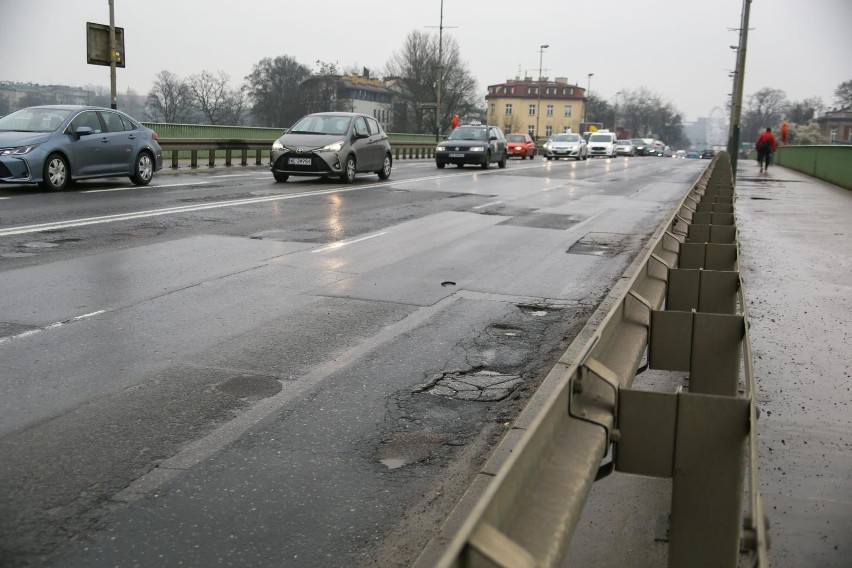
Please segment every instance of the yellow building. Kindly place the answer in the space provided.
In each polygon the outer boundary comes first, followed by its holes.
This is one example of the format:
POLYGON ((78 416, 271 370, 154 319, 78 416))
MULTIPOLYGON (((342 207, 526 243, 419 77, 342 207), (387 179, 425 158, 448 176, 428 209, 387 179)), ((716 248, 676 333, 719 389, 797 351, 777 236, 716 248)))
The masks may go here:
POLYGON ((535 138, 545 138, 567 131, 580 132, 580 127, 585 111, 585 89, 568 83, 567 78, 557 77, 552 82, 545 77, 538 81, 531 78, 509 80, 503 84, 490 85, 486 97, 488 123, 500 127, 507 133, 526 133, 535 138))

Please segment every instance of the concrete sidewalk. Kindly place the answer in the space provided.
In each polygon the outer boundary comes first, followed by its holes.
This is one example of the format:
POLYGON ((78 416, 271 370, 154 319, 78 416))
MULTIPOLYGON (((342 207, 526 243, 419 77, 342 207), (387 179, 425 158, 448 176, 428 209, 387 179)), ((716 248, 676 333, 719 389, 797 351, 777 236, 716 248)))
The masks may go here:
POLYGON ((852 354, 852 192, 776 165, 761 174, 755 161, 741 160, 738 165, 736 209, 741 250, 740 269, 745 284, 758 395, 761 480, 771 539, 770 557, 773 568, 852 567, 852 354))

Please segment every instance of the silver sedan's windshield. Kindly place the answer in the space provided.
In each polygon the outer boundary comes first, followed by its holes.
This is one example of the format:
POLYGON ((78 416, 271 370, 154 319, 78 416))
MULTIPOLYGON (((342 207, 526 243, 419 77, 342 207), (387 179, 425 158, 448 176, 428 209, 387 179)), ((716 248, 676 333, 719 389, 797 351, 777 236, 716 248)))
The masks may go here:
POLYGON ((0 118, 0 131, 41 132, 43 133, 52 132, 60 126, 71 111, 62 109, 44 108, 33 107, 33 108, 22 109, 0 118))
POLYGON ((352 119, 350 116, 332 115, 310 115, 305 117, 295 124, 287 133, 290 134, 316 134, 343 135, 347 133, 352 119))
POLYGON ((554 137, 554 141, 563 142, 579 142, 579 135, 575 134, 562 134, 554 137))

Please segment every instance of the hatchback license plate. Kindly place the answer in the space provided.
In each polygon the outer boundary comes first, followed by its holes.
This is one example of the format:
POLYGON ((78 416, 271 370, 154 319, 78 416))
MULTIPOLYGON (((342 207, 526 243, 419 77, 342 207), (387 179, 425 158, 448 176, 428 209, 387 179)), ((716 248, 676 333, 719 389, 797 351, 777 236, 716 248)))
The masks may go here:
POLYGON ((450 159, 451 158, 463 158, 464 156, 464 154, 460 153, 453 153, 449 154, 450 159))
POLYGON ((293 165, 300 165, 307 166, 311 165, 311 158, 288 158, 288 164, 293 165))

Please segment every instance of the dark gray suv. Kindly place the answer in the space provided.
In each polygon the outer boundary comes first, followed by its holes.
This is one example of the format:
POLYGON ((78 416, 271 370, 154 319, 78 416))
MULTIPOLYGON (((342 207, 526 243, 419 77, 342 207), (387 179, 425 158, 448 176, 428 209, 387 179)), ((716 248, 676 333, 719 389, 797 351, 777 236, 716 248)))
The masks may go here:
POLYGON ((328 112, 306 115, 272 144, 271 167, 276 182, 286 182, 289 176, 307 176, 338 177, 346 183, 353 183, 356 173, 368 172, 377 174, 381 180, 389 178, 392 166, 392 154, 388 136, 375 118, 363 114, 342 112, 328 112))

